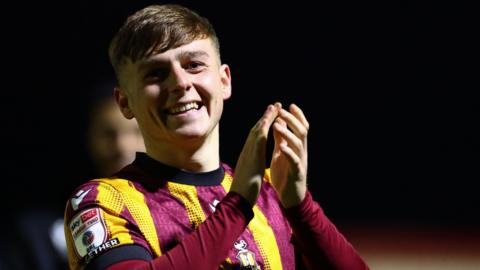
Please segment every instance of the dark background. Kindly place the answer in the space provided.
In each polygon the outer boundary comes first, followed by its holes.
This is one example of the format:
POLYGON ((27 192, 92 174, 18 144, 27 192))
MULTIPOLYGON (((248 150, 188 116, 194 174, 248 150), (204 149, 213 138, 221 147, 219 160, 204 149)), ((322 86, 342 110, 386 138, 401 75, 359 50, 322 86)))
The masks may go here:
MULTIPOLYGON (((473 44, 479 29, 473 31, 473 12, 471 7, 434 2, 391 4, 380 3, 344 2, 307 4, 299 1, 259 5, 260 1, 219 2, 179 1, 211 20, 220 39, 223 61, 231 66, 233 81, 233 96, 226 104, 221 127, 222 158, 233 166, 249 130, 268 104, 278 100, 286 104, 294 102, 302 107, 311 125, 309 137, 309 181, 311 191, 332 219, 349 222, 421 222, 449 224, 478 224, 479 195, 475 183, 479 181, 480 141, 480 104, 478 90, 478 61, 474 60, 474 53, 479 47, 473 44)), ((71 189, 86 179, 89 170, 84 148, 84 136, 86 104, 90 86, 103 77, 112 75, 107 54, 108 43, 127 15, 153 1, 75 1, 64 3, 17 3, 2 8, 2 127, 2 203, 9 214, 38 204, 49 204, 61 210, 71 189)))

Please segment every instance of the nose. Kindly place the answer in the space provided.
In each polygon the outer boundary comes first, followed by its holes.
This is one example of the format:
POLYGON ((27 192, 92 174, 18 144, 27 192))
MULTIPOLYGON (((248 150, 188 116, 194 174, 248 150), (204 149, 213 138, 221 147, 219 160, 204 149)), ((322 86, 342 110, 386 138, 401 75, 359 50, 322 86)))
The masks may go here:
POLYGON ((178 65, 179 66, 175 65, 176 66, 173 66, 168 78, 169 84, 170 86, 171 84, 171 91, 176 92, 180 92, 187 91, 191 88, 191 84, 190 80, 189 75, 182 66, 178 65))

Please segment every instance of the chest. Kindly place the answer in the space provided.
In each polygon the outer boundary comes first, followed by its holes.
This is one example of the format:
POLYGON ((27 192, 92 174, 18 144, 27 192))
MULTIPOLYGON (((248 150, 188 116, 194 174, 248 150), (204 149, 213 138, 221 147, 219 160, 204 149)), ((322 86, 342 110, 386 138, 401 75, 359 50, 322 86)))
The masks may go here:
MULTIPOLYGON (((253 207, 254 217, 246 228, 232 245, 226 264, 250 266, 258 265, 261 269, 289 269, 284 267, 293 263, 289 258, 293 258, 293 248, 290 242, 291 233, 287 222, 283 216, 278 204, 268 189, 262 189, 257 204, 253 207)), ((217 206, 226 195, 228 187, 221 186, 199 187, 177 184, 169 184, 165 188, 146 198, 156 229, 161 251, 165 252, 171 249, 185 236, 191 233, 215 211, 217 206)))

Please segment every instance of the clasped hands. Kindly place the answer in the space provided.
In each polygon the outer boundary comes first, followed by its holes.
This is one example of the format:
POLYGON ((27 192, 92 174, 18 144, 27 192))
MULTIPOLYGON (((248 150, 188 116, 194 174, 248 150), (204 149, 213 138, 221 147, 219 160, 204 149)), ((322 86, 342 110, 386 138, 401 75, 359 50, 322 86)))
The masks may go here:
POLYGON ((277 102, 273 105, 269 105, 263 115, 251 129, 240 155, 235 168, 235 176, 230 190, 239 194, 243 197, 252 205, 254 205, 259 194, 265 172, 267 140, 270 128, 273 128, 274 147, 270 164, 271 184, 277 193, 281 203, 284 208, 289 208, 297 205, 301 203, 305 197, 307 189, 307 168, 308 164, 307 155, 307 139, 309 124, 301 109, 292 103, 287 110, 283 108, 281 104, 277 102))

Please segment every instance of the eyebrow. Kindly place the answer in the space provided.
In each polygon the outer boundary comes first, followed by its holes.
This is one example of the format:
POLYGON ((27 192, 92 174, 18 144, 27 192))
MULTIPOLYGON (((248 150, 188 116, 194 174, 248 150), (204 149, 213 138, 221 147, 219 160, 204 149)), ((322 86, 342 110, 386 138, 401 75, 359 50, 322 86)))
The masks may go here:
MULTIPOLYGON (((202 57, 209 58, 210 56, 207 52, 203 51, 180 51, 175 57, 176 60, 180 59, 191 58, 202 57)), ((151 66, 167 62, 156 58, 151 58, 144 61, 140 64, 139 69, 142 70, 146 69, 151 66)))
POLYGON ((207 52, 203 51, 183 51, 179 53, 176 58, 179 59, 186 58, 203 57, 209 57, 209 55, 207 52))

